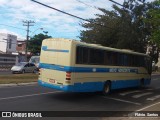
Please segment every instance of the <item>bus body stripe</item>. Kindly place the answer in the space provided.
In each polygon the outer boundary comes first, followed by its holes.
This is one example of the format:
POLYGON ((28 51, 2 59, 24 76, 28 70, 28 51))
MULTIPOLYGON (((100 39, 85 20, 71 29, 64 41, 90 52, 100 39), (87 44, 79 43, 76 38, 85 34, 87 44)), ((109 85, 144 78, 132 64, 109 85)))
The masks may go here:
POLYGON ((42 50, 44 51, 57 52, 69 52, 69 50, 65 50, 53 49, 48 49, 48 47, 46 46, 42 46, 42 50))
MULTIPOLYGON (((61 85, 49 83, 42 80, 38 80, 38 84, 42 86, 51 88, 53 89, 66 91, 71 92, 89 92, 102 91, 105 83, 105 81, 101 82, 103 81, 95 82, 84 82, 83 84, 81 83, 74 83, 74 85, 61 85)), ((130 87, 135 87, 141 85, 141 83, 139 79, 134 79, 136 80, 122 80, 110 81, 112 82, 111 85, 111 90, 130 87)), ((149 79, 145 79, 144 81, 144 85, 149 85, 151 80, 149 79)))
POLYGON ((54 65, 50 64, 40 63, 39 66, 41 68, 49 69, 54 70, 60 71, 73 72, 96 72, 94 73, 98 72, 102 72, 117 73, 138 73, 138 69, 124 68, 104 68, 88 67, 76 67, 66 66, 54 65))

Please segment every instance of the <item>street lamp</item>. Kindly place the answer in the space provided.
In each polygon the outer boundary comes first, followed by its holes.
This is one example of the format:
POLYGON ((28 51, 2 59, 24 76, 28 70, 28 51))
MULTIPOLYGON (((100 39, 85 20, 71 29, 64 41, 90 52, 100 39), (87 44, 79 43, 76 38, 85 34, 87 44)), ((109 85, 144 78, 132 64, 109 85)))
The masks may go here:
POLYGON ((41 30, 43 30, 43 28, 37 28, 37 29, 33 31, 31 36, 33 36, 33 35, 36 31, 40 29, 41 30))
POLYGON ((42 31, 47 35, 48 33, 48 31, 42 31))

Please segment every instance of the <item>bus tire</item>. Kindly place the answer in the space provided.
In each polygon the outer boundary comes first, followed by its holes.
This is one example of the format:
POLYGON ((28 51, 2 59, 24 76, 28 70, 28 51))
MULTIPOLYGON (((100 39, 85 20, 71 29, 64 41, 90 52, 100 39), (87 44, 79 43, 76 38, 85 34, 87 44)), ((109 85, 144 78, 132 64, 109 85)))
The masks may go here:
POLYGON ((110 81, 106 81, 103 88, 103 95, 108 95, 110 93, 111 89, 111 82, 110 81))

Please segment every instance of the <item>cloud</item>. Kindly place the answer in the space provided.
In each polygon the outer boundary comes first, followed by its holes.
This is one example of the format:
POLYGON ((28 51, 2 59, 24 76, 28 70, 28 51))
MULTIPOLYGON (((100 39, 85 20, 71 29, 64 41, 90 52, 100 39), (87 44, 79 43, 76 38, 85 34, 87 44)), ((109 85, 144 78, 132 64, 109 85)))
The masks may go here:
POLYGON ((15 33, 17 32, 10 31, 6 29, 0 29, 0 33, 3 33, 15 35, 19 38, 22 39, 26 39, 24 37, 19 34, 15 33))
MULTIPOLYGON (((70 16, 68 16, 53 10, 37 4, 28 0, 6 0, 6 8, 9 8, 10 13, 8 15, 12 17, 12 19, 20 19, 18 20, 27 19, 25 18, 30 19, 37 21, 39 21, 45 19, 47 20, 48 24, 53 23, 57 23, 61 24, 62 22, 65 23, 77 22, 80 21, 70 16)), ((92 8, 90 8, 80 3, 75 0, 68 0, 64 2, 57 0, 39 0, 39 1, 48 5, 56 8, 70 13, 81 17, 86 19, 94 17, 94 13, 95 14, 100 11, 92 8), (78 8, 82 8, 81 10, 78 8)), ((104 2, 104 0, 98 0, 93 2, 88 2, 88 4, 93 4, 93 3, 98 5, 101 7, 107 7, 107 4, 105 6, 104 3, 109 3, 106 1, 104 2)), ((5 0, 3 0, 3 4, 5 4, 5 0)))
MULTIPOLYGON (((0 0, 0 6, 2 9, 0 13, 1 17, 0 20, 3 19, 3 23, 4 22, 8 24, 17 26, 22 27, 22 21, 25 20, 33 20, 36 22, 34 27, 31 27, 31 31, 32 30, 36 29, 37 25, 43 27, 45 27, 46 30, 55 31, 58 33, 62 32, 63 34, 64 32, 71 33, 76 33, 76 35, 81 28, 82 30, 82 27, 78 24, 83 21, 78 19, 77 19, 54 10, 43 6, 33 2, 30 0, 0 0)), ((36 0, 38 1, 48 5, 64 11, 80 17, 85 19, 94 18, 95 18, 95 14, 101 14, 101 11, 85 5, 81 3, 76 0, 36 0)), ((109 1, 105 0, 79 0, 89 5, 93 6, 107 9, 111 9, 112 5, 113 4, 109 1)), ((119 3, 123 3, 124 0, 118 0, 119 3)))

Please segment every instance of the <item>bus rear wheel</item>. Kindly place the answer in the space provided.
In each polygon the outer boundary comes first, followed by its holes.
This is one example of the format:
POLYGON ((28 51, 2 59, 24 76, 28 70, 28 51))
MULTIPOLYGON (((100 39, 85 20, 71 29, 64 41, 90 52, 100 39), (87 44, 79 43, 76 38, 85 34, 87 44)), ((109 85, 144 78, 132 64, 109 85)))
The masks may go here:
POLYGON ((106 95, 108 95, 110 93, 111 89, 111 83, 112 82, 109 81, 105 82, 103 90, 103 94, 106 95))

